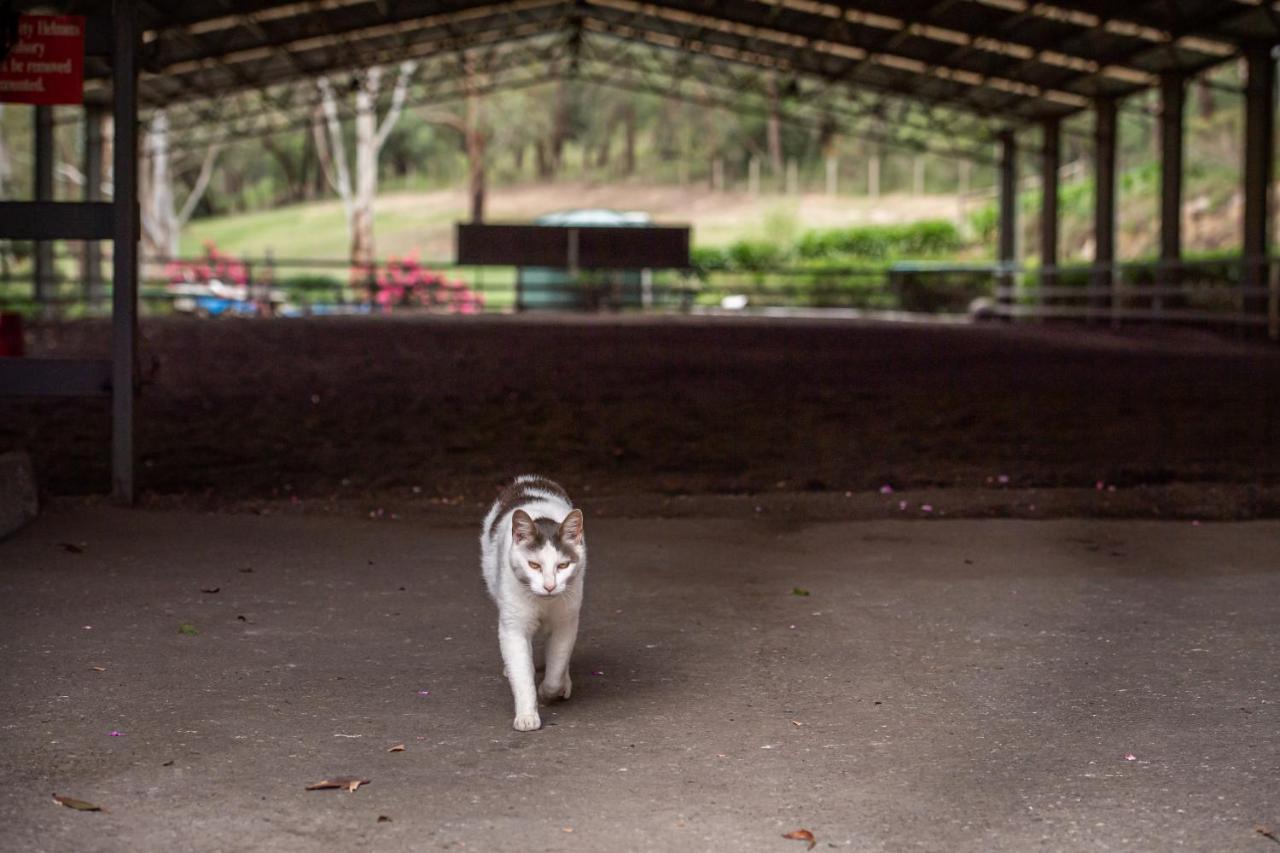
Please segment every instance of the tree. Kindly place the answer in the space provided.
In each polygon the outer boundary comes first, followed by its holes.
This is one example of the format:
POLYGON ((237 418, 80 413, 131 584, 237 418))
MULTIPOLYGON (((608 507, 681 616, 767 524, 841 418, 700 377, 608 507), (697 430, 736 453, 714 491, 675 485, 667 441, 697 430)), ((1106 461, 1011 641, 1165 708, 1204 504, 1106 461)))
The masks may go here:
POLYGON ((166 109, 158 109, 152 116, 145 133, 142 162, 139 170, 140 188, 139 196, 142 231, 142 250, 144 258, 171 258, 178 255, 181 228, 187 223, 208 187, 220 148, 220 143, 212 143, 207 148, 192 187, 180 209, 176 205, 169 119, 166 109))
POLYGON ((353 184, 347 158, 342 126, 338 115, 337 98, 332 81, 327 76, 319 78, 318 83, 327 136, 316 125, 316 140, 326 177, 344 203, 350 235, 350 259, 353 266, 363 269, 371 267, 375 259, 374 228, 374 208, 378 177, 378 155, 401 115, 408 88, 418 63, 407 61, 400 64, 389 107, 381 122, 377 122, 376 105, 384 69, 381 65, 372 67, 355 75, 355 180, 353 184))
POLYGON ((483 104, 479 91, 479 84, 473 58, 468 55, 464 60, 465 111, 463 116, 443 111, 423 111, 420 115, 427 122, 443 125, 455 131, 460 135, 468 166, 469 207, 471 221, 477 223, 484 222, 487 182, 487 170, 486 153, 491 133, 485 124, 483 104))

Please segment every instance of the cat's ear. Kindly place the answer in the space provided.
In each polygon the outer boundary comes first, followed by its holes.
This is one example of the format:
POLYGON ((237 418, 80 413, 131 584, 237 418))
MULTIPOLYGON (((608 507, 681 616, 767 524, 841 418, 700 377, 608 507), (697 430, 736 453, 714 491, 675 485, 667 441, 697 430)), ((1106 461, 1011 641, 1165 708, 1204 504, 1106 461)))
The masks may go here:
POLYGON ((584 518, 580 509, 573 509, 562 522, 559 529, 559 537, 562 541, 576 545, 581 543, 584 532, 584 518))
POLYGON ((536 532, 536 527, 532 518, 523 510, 517 508, 512 517, 512 540, 514 544, 524 544, 534 540, 536 532))

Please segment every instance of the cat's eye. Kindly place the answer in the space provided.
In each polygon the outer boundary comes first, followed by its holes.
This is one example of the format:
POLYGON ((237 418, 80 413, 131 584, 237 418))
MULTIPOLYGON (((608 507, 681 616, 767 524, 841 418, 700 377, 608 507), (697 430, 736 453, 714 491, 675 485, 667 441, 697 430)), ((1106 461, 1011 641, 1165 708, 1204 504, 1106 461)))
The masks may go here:
POLYGON ((541 570, 541 564, 537 562, 530 561, 528 564, 530 569, 537 570, 541 570))
POLYGON ((571 563, 567 562, 562 562, 558 564, 557 569, 562 570, 567 569, 571 563))

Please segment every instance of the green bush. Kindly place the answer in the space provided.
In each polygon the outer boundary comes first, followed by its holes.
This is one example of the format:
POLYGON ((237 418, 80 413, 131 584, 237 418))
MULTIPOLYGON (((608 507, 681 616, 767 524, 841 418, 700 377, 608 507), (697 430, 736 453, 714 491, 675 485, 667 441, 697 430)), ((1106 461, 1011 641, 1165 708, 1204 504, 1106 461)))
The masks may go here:
POLYGON ((851 268, 846 261, 824 259, 805 262, 802 266, 803 273, 796 283, 798 292, 796 302, 813 307, 844 307, 879 310, 890 310, 896 307, 892 292, 885 285, 885 270, 881 267, 851 268))
POLYGON ((902 257, 935 257, 956 251, 963 247, 963 241, 957 228, 951 222, 944 220, 927 220, 919 222, 901 225, 867 226, 806 232, 796 244, 797 254, 804 259, 828 259, 840 257, 864 260, 881 261, 902 257))
POLYGON ((305 303, 316 302, 328 302, 338 297, 344 290, 345 284, 343 279, 333 275, 317 273, 302 273, 277 278, 274 286, 286 292, 292 301, 305 303))
POLYGON ((740 240, 730 245, 726 252, 729 269, 738 271, 763 272, 778 268, 787 260, 787 253, 782 247, 771 242, 756 240, 740 240))
POLYGON ((695 247, 690 250, 691 273, 700 281, 706 281, 712 273, 728 271, 730 264, 727 252, 723 249, 711 247, 695 247))

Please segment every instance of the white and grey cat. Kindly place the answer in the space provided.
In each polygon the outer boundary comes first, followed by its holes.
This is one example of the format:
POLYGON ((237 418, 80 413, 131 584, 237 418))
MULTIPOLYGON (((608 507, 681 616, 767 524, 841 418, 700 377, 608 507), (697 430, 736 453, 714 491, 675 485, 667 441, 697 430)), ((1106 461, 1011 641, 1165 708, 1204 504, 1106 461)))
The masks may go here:
POLYGON ((515 702, 514 730, 531 731, 541 727, 537 700, 568 699, 571 693, 569 665, 577 634, 587 558, 583 513, 574 507, 563 487, 548 479, 533 475, 518 476, 497 498, 484 520, 481 536, 481 563, 485 583, 498 608, 498 636, 505 671, 515 702), (534 638, 545 638, 545 674, 535 691, 534 638))

